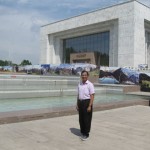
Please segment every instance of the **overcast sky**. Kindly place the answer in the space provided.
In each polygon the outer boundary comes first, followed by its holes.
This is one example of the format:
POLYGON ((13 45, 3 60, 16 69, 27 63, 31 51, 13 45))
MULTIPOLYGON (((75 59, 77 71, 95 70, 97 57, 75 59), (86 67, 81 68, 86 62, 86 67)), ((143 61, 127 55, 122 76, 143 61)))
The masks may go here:
MULTIPOLYGON (((19 64, 23 59, 28 59, 34 64, 38 64, 40 55, 40 41, 39 43, 40 35, 40 26, 53 22, 63 19, 67 18, 84 13, 90 11, 100 8, 123 2, 128 0, 0 0, 0 59, 5 60, 10 60, 14 62, 19 64)), ((146 4, 150 6, 150 0, 138 0, 141 2, 146 4)))

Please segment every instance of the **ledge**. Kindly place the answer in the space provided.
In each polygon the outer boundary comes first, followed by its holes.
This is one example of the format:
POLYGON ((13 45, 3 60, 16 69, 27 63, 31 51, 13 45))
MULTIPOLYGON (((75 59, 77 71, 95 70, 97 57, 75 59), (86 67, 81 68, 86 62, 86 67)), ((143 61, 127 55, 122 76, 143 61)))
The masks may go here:
MULTIPOLYGON (((75 110, 75 106, 71 106, 73 107, 53 108, 42 109, 28 110, 19 111, 9 112, 1 112, 0 115, 0 124, 4 124, 20 122, 35 120, 50 118, 64 116, 73 115, 77 114, 77 111, 75 110)), ((131 106, 138 105, 150 106, 149 105, 149 100, 135 100, 133 101, 128 101, 122 102, 124 101, 111 103, 96 104, 95 102, 94 111, 100 111, 112 109, 131 106)))

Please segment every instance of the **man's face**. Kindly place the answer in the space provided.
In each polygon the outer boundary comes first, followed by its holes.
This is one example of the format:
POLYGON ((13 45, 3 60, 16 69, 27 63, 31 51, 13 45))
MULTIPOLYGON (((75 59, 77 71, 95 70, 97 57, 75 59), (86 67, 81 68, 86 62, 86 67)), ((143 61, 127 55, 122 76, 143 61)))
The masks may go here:
POLYGON ((82 82, 86 82, 88 78, 88 76, 86 72, 84 72, 84 74, 83 72, 81 76, 82 82))

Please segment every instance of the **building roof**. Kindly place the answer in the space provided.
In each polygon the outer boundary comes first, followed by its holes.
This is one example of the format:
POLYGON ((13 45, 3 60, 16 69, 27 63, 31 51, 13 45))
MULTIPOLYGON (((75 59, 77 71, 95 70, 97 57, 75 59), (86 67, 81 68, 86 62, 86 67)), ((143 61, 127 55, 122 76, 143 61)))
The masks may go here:
POLYGON ((94 10, 84 13, 83 13, 79 15, 74 16, 64 19, 60 20, 50 23, 46 24, 42 26, 40 27, 42 27, 53 24, 67 20, 71 19, 72 18, 78 17, 84 15, 89 14, 94 12, 99 11, 113 7, 126 4, 126 3, 130 3, 135 1, 144 6, 150 8, 150 7, 142 3, 137 0, 130 0, 128 1, 116 4, 106 7, 101 8, 94 10))

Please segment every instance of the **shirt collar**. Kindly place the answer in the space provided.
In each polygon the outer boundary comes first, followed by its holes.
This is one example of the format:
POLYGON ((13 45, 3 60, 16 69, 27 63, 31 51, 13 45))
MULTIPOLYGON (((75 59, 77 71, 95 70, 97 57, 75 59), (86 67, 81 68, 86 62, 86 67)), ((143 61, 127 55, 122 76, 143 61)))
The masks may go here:
POLYGON ((81 85, 88 84, 90 82, 88 80, 83 84, 82 80, 80 83, 81 85))

